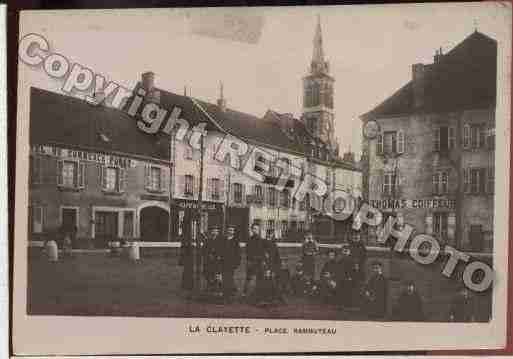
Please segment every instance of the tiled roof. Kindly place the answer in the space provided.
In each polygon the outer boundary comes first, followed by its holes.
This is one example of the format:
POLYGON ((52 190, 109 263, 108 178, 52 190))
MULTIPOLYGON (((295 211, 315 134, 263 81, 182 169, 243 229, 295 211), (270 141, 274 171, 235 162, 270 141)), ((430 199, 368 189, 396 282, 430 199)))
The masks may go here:
MULTIPOLYGON (((71 145, 83 149, 114 152, 169 160, 169 137, 163 134, 147 134, 137 128, 134 117, 130 116, 124 111, 105 106, 92 105, 82 100, 36 88, 31 88, 31 111, 30 144, 50 144, 71 145)), ((191 126, 201 122, 207 122, 207 130, 219 130, 253 143, 303 155, 305 151, 304 145, 305 139, 311 140, 311 136, 303 123, 287 114, 281 114, 270 110, 262 119, 253 115, 229 109, 223 111, 219 106, 200 100, 194 100, 205 112, 198 108, 189 97, 179 95, 163 90, 157 89, 160 93, 160 106, 170 112, 176 105, 182 109, 182 118, 186 119, 191 126), (294 131, 286 132, 279 123, 287 117, 291 121, 294 131)), ((358 170, 355 164, 337 160, 335 166, 358 170)))
POLYGON ((380 104, 370 111, 361 116, 362 119, 381 117, 389 117, 410 114, 418 111, 423 112, 447 112, 471 109, 477 109, 494 107, 496 102, 497 50, 497 41, 479 32, 475 31, 445 55, 437 63, 425 65, 424 105, 418 108, 414 107, 414 96, 413 81, 409 82, 380 104))

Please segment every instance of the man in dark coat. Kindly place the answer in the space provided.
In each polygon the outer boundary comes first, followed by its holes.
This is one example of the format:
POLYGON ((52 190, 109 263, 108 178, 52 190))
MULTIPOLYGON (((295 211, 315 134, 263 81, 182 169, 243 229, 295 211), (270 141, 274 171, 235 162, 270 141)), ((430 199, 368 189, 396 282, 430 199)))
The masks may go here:
POLYGON ((254 298, 256 305, 264 307, 272 306, 281 303, 286 303, 280 291, 275 278, 273 277, 272 272, 270 268, 264 270, 263 274, 257 281, 254 298))
POLYGON ((387 311, 388 289, 388 279, 384 277, 382 264, 378 261, 372 262, 372 274, 366 286, 364 291, 365 309, 367 314, 370 319, 381 319, 385 318, 387 311))
POLYGON ((311 276, 313 279, 315 276, 315 256, 319 253, 319 248, 318 243, 314 240, 312 232, 307 232, 305 235, 305 240, 302 246, 302 258, 303 268, 306 276, 311 276))
POLYGON ((318 286, 317 291, 321 303, 328 304, 335 304, 337 301, 337 284, 334 278, 329 271, 324 271, 321 273, 321 277, 317 285, 318 286))
POLYGON ((336 278, 338 270, 338 264, 336 260, 336 251, 333 249, 329 249, 328 254, 328 259, 322 268, 321 273, 329 272, 331 277, 332 278, 336 280, 336 278))
POLYGON ((343 308, 348 305, 350 301, 351 295, 351 285, 352 280, 351 271, 352 265, 354 261, 349 246, 343 246, 338 259, 336 262, 336 277, 335 277, 337 284, 337 295, 338 301, 343 308))
POLYGON ((264 240, 260 236, 260 228, 258 224, 253 224, 251 228, 252 233, 247 243, 246 248, 246 257, 247 261, 246 266, 246 276, 243 293, 244 295, 248 294, 249 285, 252 279, 259 277, 263 274, 261 272, 263 257, 264 259, 264 240))
POLYGON ((221 249, 223 286, 225 298, 227 298, 237 292, 237 289, 234 280, 234 273, 237 267, 239 267, 241 259, 240 248, 239 242, 235 236, 235 226, 228 226, 227 230, 227 234, 222 243, 221 249))
POLYGON ((359 263, 360 268, 364 269, 366 265, 367 253, 366 247, 361 238, 361 235, 359 231, 354 231, 348 243, 351 254, 355 261, 359 263))
POLYGON ((405 283, 405 287, 399 297, 393 311, 393 316, 394 320, 403 321, 421 321, 425 320, 422 298, 420 296, 413 281, 409 281, 405 283))
POLYGON ((462 287, 460 291, 453 300, 450 305, 449 316, 449 320, 453 322, 471 322, 475 321, 475 302, 469 291, 466 287, 462 287))
POLYGON ((264 256, 269 260, 268 266, 269 264, 274 275, 278 274, 281 264, 281 259, 275 237, 273 233, 270 233, 267 237, 264 243, 264 256))
POLYGON ((291 292, 292 288, 291 278, 291 274, 286 261, 285 259, 281 259, 281 263, 279 271, 277 275, 279 289, 282 294, 287 294, 291 292))
POLYGON ((222 271, 220 267, 221 263, 220 242, 219 227, 212 227, 210 236, 207 239, 205 245, 203 249, 203 270, 206 282, 207 282, 207 289, 213 284, 215 273, 221 273, 222 271))

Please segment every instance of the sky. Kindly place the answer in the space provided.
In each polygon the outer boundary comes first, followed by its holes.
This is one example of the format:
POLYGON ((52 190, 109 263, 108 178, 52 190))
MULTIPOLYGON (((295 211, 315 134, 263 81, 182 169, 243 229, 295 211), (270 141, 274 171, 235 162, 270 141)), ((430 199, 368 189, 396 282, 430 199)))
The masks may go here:
MULTIPOLYGON (((448 51, 477 29, 501 43, 511 28, 508 8, 498 2, 480 3, 420 4, 310 7, 117 10, 27 12, 21 16, 20 37, 32 32, 42 35, 48 40, 52 51, 58 52, 73 62, 77 62, 128 88, 133 88, 143 72, 153 70, 157 87, 182 94, 185 86, 191 96, 215 103, 219 95, 219 81, 224 83, 224 94, 229 108, 261 116, 269 109, 301 115, 302 77, 306 75, 312 56, 314 34, 318 15, 321 20, 325 57, 330 62, 331 74, 334 78, 335 134, 340 143, 342 153, 350 149, 359 157, 361 149, 361 124, 358 117, 380 103, 411 79, 411 65, 415 63, 431 63, 436 50, 448 51), (255 41, 246 42, 200 34, 195 31, 199 27, 210 29, 223 22, 225 14, 250 24, 261 31, 255 41)), ((62 84, 46 76, 42 70, 20 64, 31 85, 58 91, 62 84)))

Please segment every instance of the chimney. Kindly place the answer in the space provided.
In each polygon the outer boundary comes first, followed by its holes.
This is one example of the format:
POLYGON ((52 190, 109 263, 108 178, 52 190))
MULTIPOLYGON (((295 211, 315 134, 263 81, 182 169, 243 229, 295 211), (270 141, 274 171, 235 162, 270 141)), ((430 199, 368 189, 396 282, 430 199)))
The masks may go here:
POLYGON ((220 82, 220 96, 218 100, 217 99, 217 104, 221 111, 226 111, 226 100, 224 97, 223 88, 223 84, 224 83, 220 82))
POLYGON ((424 104, 424 98, 425 76, 425 68, 423 64, 420 63, 412 65, 412 76, 413 92, 414 108, 421 108, 424 104))
POLYGON ((152 91, 154 87, 155 78, 155 74, 153 72, 149 71, 150 72, 146 72, 141 75, 141 80, 142 88, 148 93, 152 92, 152 91))
POLYGON ((441 62, 443 56, 442 47, 440 47, 439 50, 436 50, 434 58, 434 63, 437 64, 441 62))

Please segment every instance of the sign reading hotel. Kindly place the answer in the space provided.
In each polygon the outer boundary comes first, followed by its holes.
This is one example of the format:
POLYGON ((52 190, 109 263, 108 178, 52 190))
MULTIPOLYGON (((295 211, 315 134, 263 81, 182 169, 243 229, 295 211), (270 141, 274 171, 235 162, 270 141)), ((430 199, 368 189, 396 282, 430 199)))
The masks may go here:
POLYGON ((80 160, 98 163, 104 165, 125 168, 134 168, 136 165, 136 161, 130 158, 108 154, 100 152, 86 151, 63 148, 54 146, 40 145, 33 145, 31 149, 32 153, 44 154, 65 159, 80 160))
POLYGON ((456 200, 452 199, 442 198, 422 198, 418 199, 388 199, 370 200, 369 203, 373 208, 386 210, 389 209, 455 209, 456 204, 456 200))

